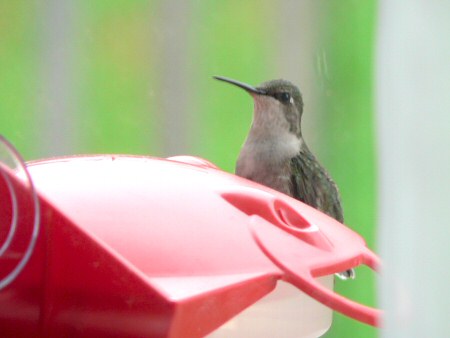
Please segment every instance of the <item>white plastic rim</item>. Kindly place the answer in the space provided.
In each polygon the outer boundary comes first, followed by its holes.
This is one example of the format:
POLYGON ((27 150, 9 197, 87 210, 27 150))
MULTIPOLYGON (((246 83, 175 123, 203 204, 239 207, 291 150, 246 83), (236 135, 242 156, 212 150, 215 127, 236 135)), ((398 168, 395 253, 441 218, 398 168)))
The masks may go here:
MULTIPOLYGON (((4 289, 13 282, 22 271, 28 262, 34 250, 39 232, 40 222, 40 211, 39 200, 30 175, 22 158, 15 148, 4 137, 0 135, 0 174, 8 187, 10 194, 12 206, 12 217, 7 236, 0 246, 0 263, 2 257, 8 249, 13 241, 18 229, 18 218, 21 212, 25 209, 29 212, 34 212, 33 224, 29 242, 20 259, 10 272, 3 276, 0 276, 0 290, 4 289), (28 187, 30 202, 26 207, 18 205, 17 200, 17 196, 9 177, 5 172, 5 167, 10 169, 15 172, 18 178, 23 181, 24 185, 28 187), (30 211, 31 208, 35 210, 30 211)), ((0 203, 0 208, 3 206, 0 203)), ((2 227, 5 225, 0 225, 2 227)))

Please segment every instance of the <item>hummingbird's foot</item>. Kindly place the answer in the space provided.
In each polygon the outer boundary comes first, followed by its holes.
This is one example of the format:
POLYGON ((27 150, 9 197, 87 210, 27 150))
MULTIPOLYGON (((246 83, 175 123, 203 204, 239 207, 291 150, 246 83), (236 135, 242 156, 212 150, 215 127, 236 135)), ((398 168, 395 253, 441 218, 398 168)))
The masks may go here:
POLYGON ((348 270, 341 272, 335 274, 338 278, 342 280, 355 279, 356 275, 355 270, 353 269, 348 269, 348 270))

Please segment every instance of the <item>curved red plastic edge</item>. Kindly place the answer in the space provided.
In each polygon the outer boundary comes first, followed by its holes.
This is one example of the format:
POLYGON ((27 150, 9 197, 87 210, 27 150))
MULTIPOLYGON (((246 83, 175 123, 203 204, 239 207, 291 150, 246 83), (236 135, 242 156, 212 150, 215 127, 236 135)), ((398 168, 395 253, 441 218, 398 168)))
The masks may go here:
MULTIPOLYGON (((263 219, 257 216, 253 216, 253 221, 250 227, 254 238, 259 247, 271 261, 279 267, 284 273, 283 279, 295 286, 313 298, 332 309, 361 322, 374 326, 379 326, 381 321, 382 311, 356 302, 342 296, 328 289, 317 282, 313 275, 318 272, 310 265, 295 237, 281 231, 263 219)), ((357 263, 366 265, 376 272, 380 267, 380 261, 378 257, 365 246, 358 252, 358 256, 354 258, 357 263)))
MULTIPOLYGON (((305 278, 299 278, 299 275, 282 264, 282 262, 273 257, 272 261, 278 266, 284 270, 286 274, 285 279, 292 284, 296 286, 315 299, 325 305, 347 316, 364 323, 374 326, 379 326, 380 320, 382 314, 381 310, 364 305, 344 297, 322 286, 310 273, 302 276, 305 278)), ((375 270, 369 263, 370 260, 363 254, 363 263, 375 270)))

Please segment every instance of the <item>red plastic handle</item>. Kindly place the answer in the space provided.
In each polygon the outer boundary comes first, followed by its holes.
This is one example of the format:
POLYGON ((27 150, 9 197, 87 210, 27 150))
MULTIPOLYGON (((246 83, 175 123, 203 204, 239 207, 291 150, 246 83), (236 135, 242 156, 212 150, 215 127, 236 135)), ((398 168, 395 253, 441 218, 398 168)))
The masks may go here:
MULTIPOLYGON (((261 249, 284 273, 284 279, 294 285, 307 294, 318 301, 334 310, 354 319, 373 326, 379 326, 381 316, 382 312, 378 309, 366 306, 346 298, 330 290, 318 283, 314 277, 338 272, 343 270, 336 270, 336 266, 333 262, 326 266, 326 259, 319 260, 320 269, 317 265, 317 262, 311 263, 310 258, 317 258, 317 255, 310 253, 313 251, 320 256, 320 250, 308 245, 300 245, 298 239, 290 234, 285 232, 274 226, 261 217, 254 215, 251 220, 251 230, 255 240, 261 249)), ((380 262, 377 256, 366 247, 363 247, 359 252, 351 261, 358 264, 351 266, 346 266, 345 268, 351 268, 361 264, 367 265, 372 269, 376 271, 380 267, 380 262)))
MULTIPOLYGON (((334 310, 354 319, 373 326, 378 326, 382 312, 378 309, 361 304, 342 296, 328 289, 322 285, 312 276, 310 270, 308 274, 303 274, 301 279, 298 273, 292 271, 280 261, 273 257, 272 260, 277 266, 283 269, 286 274, 285 279, 292 284, 296 286, 318 301, 334 310)), ((363 255, 363 263, 375 270, 374 267, 369 264, 367 258, 363 255)))

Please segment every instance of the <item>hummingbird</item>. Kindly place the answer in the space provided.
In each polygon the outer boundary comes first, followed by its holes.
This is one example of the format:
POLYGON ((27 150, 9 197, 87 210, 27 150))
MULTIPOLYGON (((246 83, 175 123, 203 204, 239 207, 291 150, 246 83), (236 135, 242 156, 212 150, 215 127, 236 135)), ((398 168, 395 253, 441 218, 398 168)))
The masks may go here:
MULTIPOLYGON (((281 79, 265 82, 256 87, 226 77, 214 76, 215 79, 229 83, 243 89, 253 97, 254 103, 254 110, 253 119, 248 136, 240 152, 236 165, 235 174, 259 183, 286 194, 325 213, 340 222, 344 222, 343 212, 338 187, 326 170, 318 161, 306 144, 302 136, 301 121, 304 105, 302 96, 297 86, 288 81, 281 79)), ((335 274, 342 279, 354 278, 354 269, 335 274)))

